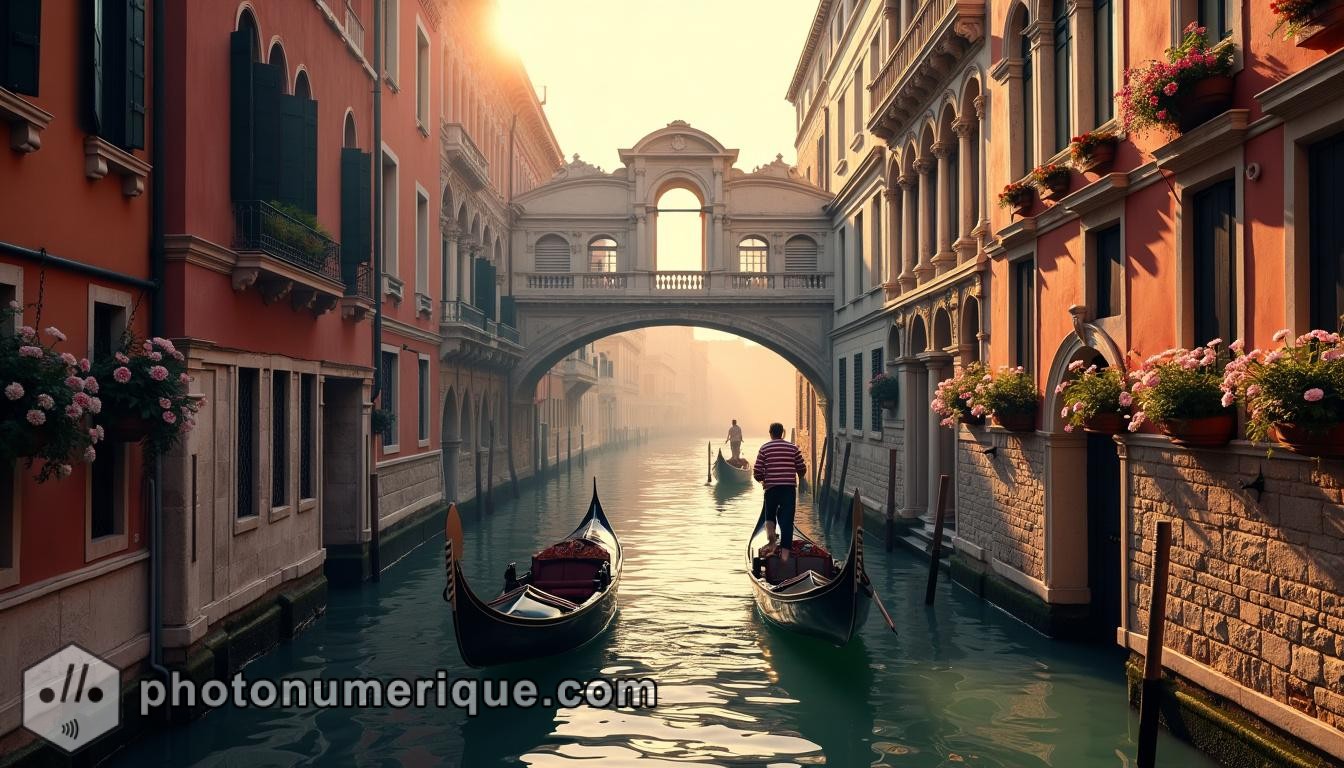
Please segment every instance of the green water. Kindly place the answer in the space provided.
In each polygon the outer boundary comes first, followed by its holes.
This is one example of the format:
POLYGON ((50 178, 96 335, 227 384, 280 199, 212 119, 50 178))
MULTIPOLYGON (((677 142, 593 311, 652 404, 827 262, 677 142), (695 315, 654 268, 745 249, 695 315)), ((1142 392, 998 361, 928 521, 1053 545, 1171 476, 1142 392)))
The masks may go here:
MULTIPOLYGON (((555 709, 486 710, 473 718, 456 709, 263 710, 226 707, 134 745, 111 761, 113 765, 274 766, 302 765, 603 766, 1128 766, 1134 763, 1137 720, 1125 701, 1123 655, 1115 648, 1051 642, 956 586, 941 583, 934 608, 923 606, 927 563, 906 552, 883 553, 879 531, 868 531, 867 569, 900 629, 893 635, 874 610, 860 636, 842 651, 766 627, 753 609, 741 552, 762 502, 759 487, 724 497, 705 485, 704 441, 665 440, 600 455, 514 500, 500 499, 493 517, 466 516, 465 556, 470 577, 480 593, 494 596, 508 560, 526 564, 530 552, 569 533, 586 508, 593 475, 626 553, 618 616, 605 634, 572 654, 508 668, 474 672, 460 663, 443 590, 441 539, 432 540, 389 568, 380 583, 331 592, 327 613, 307 632, 245 668, 245 677, 432 677, 442 668, 452 677, 535 678, 543 691, 563 678, 651 676, 659 683, 659 704, 652 710, 555 709)), ((799 524, 843 554, 850 536, 844 525, 823 526, 802 496, 799 524)), ((1160 765, 1201 766, 1214 763, 1164 733, 1159 748, 1160 765)))

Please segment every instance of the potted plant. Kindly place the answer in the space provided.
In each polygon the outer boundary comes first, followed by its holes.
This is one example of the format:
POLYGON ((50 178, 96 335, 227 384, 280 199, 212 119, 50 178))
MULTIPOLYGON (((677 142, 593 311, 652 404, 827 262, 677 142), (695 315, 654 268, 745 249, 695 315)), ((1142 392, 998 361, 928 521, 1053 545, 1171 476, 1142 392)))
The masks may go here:
POLYGON ((1233 63, 1234 46, 1228 41, 1209 47, 1205 39, 1205 28, 1193 22, 1186 27, 1181 44, 1166 51, 1167 62, 1151 61, 1126 71, 1124 84, 1117 94, 1124 131, 1141 133, 1154 127, 1174 128, 1181 132, 1188 131, 1227 109, 1230 104, 1232 89, 1231 70, 1233 63))
POLYGON ((1091 131, 1072 138, 1069 148, 1071 162, 1080 172, 1101 171, 1109 167, 1114 158, 1115 151, 1120 138, 1114 133, 1107 131, 1091 131))
POLYGON ((1281 346, 1269 351, 1258 349, 1238 355, 1225 367, 1223 382, 1224 400, 1242 399, 1248 411, 1247 437, 1257 442, 1276 441, 1289 450, 1306 456, 1344 458, 1344 343, 1339 334, 1316 329, 1290 342, 1290 332, 1286 329, 1275 334, 1274 339, 1281 346))
POLYGON ((1025 216, 1033 204, 1034 187, 1026 182, 1014 182, 1005 186, 998 198, 1000 207, 1010 208, 1012 212, 1020 216, 1025 216))
MULTIPOLYGON (((34 478, 40 483, 72 474, 74 461, 92 462, 96 457, 95 444, 101 439, 101 431, 87 425, 87 414, 97 414, 101 409, 97 381, 89 372, 89 360, 76 358, 68 352, 57 353, 53 345, 66 339, 59 328, 51 326, 38 333, 33 327, 24 325, 13 335, 0 336, 0 458, 6 464, 21 459, 30 471, 35 460, 42 463, 34 478)), ((12 302, 0 315, 0 322, 7 323, 22 313, 22 306, 12 302)))
POLYGON ((978 391, 982 391, 990 378, 984 365, 979 362, 972 362, 962 368, 960 373, 939 383, 935 391, 935 397, 931 403, 931 410, 940 417, 940 426, 953 428, 956 423, 975 424, 983 423, 987 408, 975 401, 978 391))
POLYGON ((1135 433, 1146 420, 1151 420, 1179 446, 1214 447, 1226 444, 1233 436, 1235 421, 1231 410, 1232 398, 1225 397, 1222 389, 1225 358, 1216 350, 1222 340, 1216 338, 1204 346, 1193 349, 1171 349, 1149 358, 1130 375, 1135 407, 1128 430, 1135 433))
POLYGON ((388 430, 392 429, 396 422, 395 414, 390 410, 379 408, 373 408, 370 413, 370 428, 373 433, 379 435, 385 434, 388 430))
POLYGON ((1318 32, 1332 25, 1339 20, 1344 4, 1336 0, 1271 0, 1269 7, 1272 14, 1277 18, 1277 22, 1270 34, 1276 34, 1282 28, 1285 40, 1296 38, 1299 45, 1314 36, 1318 32))
POLYGON ((885 409, 894 413, 897 407, 899 392, 899 385, 897 379, 884 373, 879 373, 871 379, 868 386, 870 397, 881 402, 885 409))
POLYGON ((314 215, 294 205, 274 200, 267 203, 279 214, 266 217, 264 228, 265 234, 301 258, 305 264, 321 266, 325 263, 327 256, 327 245, 330 237, 322 228, 314 215))
POLYGON ((1048 163, 1036 167, 1032 172, 1031 179, 1040 191, 1043 199, 1056 200, 1066 194, 1070 186, 1070 170, 1068 166, 1054 163, 1048 163))
POLYGON ((1079 427, 1088 432, 1103 434, 1117 434, 1125 431, 1133 398, 1128 389, 1124 372, 1115 368, 1099 368, 1095 365, 1084 366, 1083 361, 1075 361, 1068 366, 1072 376, 1057 387, 1056 393, 1063 396, 1063 406, 1060 417, 1066 421, 1064 429, 1068 433, 1079 427))
POLYGON ((1029 432, 1035 429, 1039 397, 1032 375, 1025 372, 1022 366, 1014 368, 1002 367, 976 398, 977 404, 983 405, 998 426, 1013 432, 1029 432))
POLYGON ((157 337, 137 344, 129 332, 123 340, 121 349, 94 364, 93 371, 100 382, 104 408, 96 420, 110 440, 141 443, 149 458, 160 456, 173 448, 183 435, 195 426, 195 415, 205 402, 189 394, 189 382, 184 355, 167 339, 157 337))

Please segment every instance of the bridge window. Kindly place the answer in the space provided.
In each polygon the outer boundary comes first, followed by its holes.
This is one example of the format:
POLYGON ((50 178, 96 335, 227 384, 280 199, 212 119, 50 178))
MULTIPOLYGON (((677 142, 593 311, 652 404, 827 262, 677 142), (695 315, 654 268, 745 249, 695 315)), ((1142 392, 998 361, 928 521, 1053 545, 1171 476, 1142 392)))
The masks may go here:
POLYGON ((818 250, 816 241, 804 235, 797 235, 787 241, 785 247, 785 269, 789 272, 815 272, 817 268, 817 260, 818 250))
POLYGON ((700 271, 705 269, 704 250, 706 237, 703 204, 696 193, 684 187, 673 186, 666 189, 658 198, 656 217, 654 224, 656 235, 655 269, 659 271, 700 271))
POLYGON ((589 245, 589 272, 617 272, 617 244, 612 238, 599 238, 592 241, 589 245))
POLYGON ((536 269, 540 272, 570 272, 570 249, 568 244, 561 236, 549 234, 540 238, 537 242, 535 248, 536 269))
POLYGON ((766 241, 758 237, 748 237, 740 241, 738 249, 739 265, 739 272, 768 272, 768 245, 766 241))

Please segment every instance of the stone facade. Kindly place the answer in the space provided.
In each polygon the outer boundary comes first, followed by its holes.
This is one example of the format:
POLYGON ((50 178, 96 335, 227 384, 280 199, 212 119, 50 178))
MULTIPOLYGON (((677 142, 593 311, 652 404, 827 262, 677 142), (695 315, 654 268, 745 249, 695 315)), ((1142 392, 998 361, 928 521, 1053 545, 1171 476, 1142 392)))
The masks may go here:
POLYGON ((956 543, 958 550, 987 564, 1010 568, 1035 580, 1044 581, 1045 523, 1044 492, 1040 479, 1044 474, 1044 455, 1040 441, 1035 435, 1021 436, 993 429, 960 425, 958 429, 956 480, 956 543), (992 456, 984 452, 991 447, 996 451, 992 456))

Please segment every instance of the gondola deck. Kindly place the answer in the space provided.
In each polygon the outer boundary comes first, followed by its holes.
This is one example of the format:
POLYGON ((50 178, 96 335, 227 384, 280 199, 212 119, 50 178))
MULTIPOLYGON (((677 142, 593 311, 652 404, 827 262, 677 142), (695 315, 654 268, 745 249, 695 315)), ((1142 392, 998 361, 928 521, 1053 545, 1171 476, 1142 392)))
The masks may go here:
POLYGON ((750 464, 745 468, 735 466, 722 456, 722 450, 719 450, 713 466, 715 476, 719 483, 734 486, 751 485, 753 478, 752 470, 750 464))

